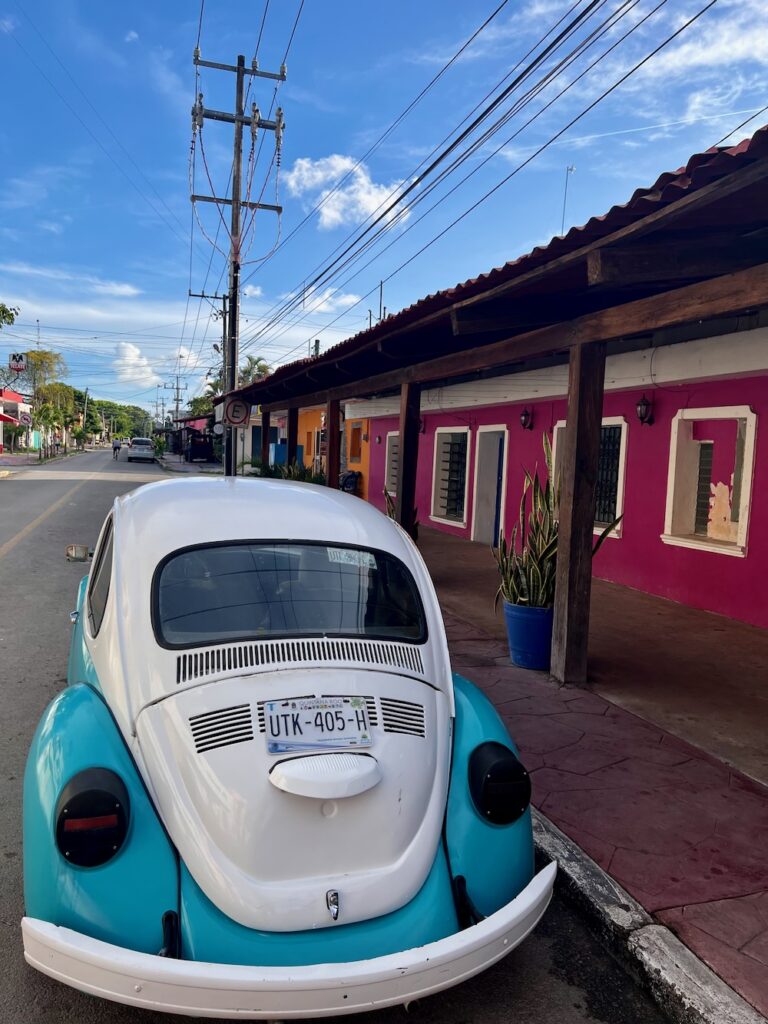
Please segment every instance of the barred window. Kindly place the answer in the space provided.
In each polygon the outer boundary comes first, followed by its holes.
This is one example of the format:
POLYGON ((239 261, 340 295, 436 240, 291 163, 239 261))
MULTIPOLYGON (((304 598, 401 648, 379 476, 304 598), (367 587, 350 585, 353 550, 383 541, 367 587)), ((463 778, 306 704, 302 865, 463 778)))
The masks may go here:
POLYGON ((460 431, 438 430, 435 437, 435 456, 433 486, 432 517, 464 522, 468 448, 468 433, 465 429, 460 431))

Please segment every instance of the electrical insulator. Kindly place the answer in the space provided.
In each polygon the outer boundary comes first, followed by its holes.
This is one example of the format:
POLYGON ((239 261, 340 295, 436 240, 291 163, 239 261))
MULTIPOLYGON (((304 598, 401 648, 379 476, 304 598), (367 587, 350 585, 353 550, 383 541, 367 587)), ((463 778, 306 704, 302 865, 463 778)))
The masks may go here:
POLYGON ((281 66, 280 71, 281 76, 284 80, 287 76, 287 67, 285 63, 284 62, 281 66))
POLYGON ((252 63, 251 68, 254 73, 258 71, 259 67, 258 60, 254 57, 252 61, 252 63))
POLYGON ((252 140, 255 142, 260 119, 260 111, 255 102, 253 102, 251 110, 251 121, 250 123, 252 140))
POLYGON ((193 58, 196 62, 200 59, 201 55, 201 51, 199 47, 196 47, 193 53, 193 58))
POLYGON ((198 94, 198 101, 196 106, 193 110, 194 120, 194 126, 198 129, 202 129, 204 121, 203 112, 204 109, 203 104, 203 96, 202 92, 198 94))
POLYGON ((283 111, 281 107, 278 107, 276 111, 275 124, 275 136, 277 149, 280 150, 282 143, 282 137, 285 126, 283 115, 283 111))

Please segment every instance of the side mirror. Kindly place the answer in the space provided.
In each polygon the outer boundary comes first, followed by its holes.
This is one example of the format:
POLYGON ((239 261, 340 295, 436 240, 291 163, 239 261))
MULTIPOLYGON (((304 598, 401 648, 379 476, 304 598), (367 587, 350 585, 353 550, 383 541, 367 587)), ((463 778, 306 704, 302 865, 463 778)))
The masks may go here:
POLYGON ((92 553, 87 545, 77 544, 69 544, 66 549, 66 559, 70 562, 85 562, 89 561, 92 553))

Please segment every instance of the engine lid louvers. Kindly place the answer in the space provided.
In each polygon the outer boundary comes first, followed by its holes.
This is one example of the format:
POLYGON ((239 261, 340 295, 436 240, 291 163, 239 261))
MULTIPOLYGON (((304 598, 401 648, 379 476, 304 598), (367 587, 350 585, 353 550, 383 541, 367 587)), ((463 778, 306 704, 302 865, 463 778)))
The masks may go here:
POLYGON ((254 736, 250 705, 246 703, 227 708, 196 715, 189 718, 189 722, 197 752, 203 753, 217 748, 252 740, 254 736))
POLYGON ((382 714, 382 724, 385 732, 413 735, 419 737, 424 738, 426 734, 424 709, 422 705, 407 701, 381 697, 380 702, 382 714))
POLYGON ((304 639, 300 640, 281 640, 244 643, 182 653, 176 659, 176 684, 223 674, 297 665, 330 663, 348 665, 356 664, 385 669, 390 668, 423 675, 425 671, 419 647, 410 644, 350 639, 304 639))

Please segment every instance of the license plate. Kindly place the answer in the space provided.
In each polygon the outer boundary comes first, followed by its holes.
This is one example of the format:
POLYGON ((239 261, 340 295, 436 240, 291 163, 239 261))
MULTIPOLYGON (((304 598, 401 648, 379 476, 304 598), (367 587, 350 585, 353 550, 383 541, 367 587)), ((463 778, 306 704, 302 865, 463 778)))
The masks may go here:
POLYGON ((366 747, 372 744, 365 701, 362 697, 345 697, 302 698, 265 702, 265 718, 268 752, 273 753, 355 747, 366 747))

